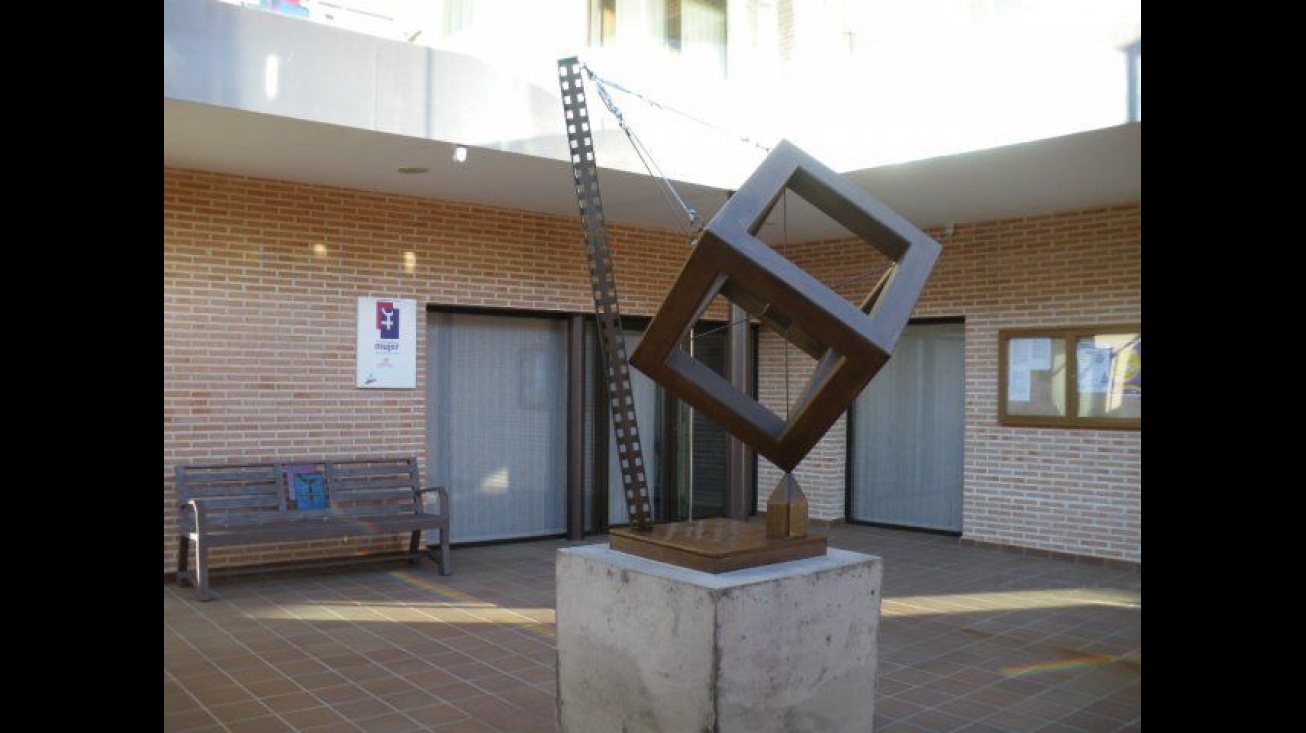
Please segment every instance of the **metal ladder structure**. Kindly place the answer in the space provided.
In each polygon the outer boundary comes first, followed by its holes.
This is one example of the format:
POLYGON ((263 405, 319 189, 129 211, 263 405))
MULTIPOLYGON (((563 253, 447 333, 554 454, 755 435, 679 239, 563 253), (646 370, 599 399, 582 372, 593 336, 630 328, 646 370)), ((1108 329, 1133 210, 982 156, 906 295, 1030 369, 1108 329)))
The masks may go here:
POLYGON ((652 526, 652 515, 630 371, 621 323, 614 269, 599 186, 590 121, 582 77, 582 66, 576 56, 558 61, 558 72, 574 180, 589 267, 600 344, 625 498, 632 530, 649 530, 652 526))

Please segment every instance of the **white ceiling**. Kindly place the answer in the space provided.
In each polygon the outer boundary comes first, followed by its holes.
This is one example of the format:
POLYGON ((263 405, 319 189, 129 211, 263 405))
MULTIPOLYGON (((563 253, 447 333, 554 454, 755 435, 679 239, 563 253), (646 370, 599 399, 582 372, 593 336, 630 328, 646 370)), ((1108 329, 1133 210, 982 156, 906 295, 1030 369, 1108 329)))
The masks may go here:
MULTIPOLYGON (((578 215, 569 163, 560 160, 472 147, 465 164, 452 161, 452 144, 173 100, 164 98, 164 165, 426 198, 485 204, 562 216, 578 215), (410 175, 397 172, 400 166, 425 166, 429 173, 410 175)), ((1141 200, 1141 122, 1122 126, 1010 146, 845 173, 848 177, 920 227, 1029 215, 1141 200)), ((600 176, 606 218, 609 222, 676 230, 678 224, 650 177, 604 168, 600 176)), ((844 236, 843 228, 800 200, 789 208, 788 236, 792 242, 844 236)), ((726 191, 688 183, 675 183, 677 191, 707 221, 726 199, 726 191)), ((609 146, 627 144, 616 136, 596 140, 599 163, 609 146)))

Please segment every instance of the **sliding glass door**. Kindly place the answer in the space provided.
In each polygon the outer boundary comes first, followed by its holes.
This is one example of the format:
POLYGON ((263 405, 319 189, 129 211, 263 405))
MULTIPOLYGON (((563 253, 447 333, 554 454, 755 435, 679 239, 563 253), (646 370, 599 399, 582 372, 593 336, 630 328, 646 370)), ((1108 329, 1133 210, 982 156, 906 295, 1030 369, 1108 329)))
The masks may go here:
POLYGON ((892 358, 855 402, 851 415, 851 520, 958 532, 962 530, 964 410, 964 326, 959 323, 909 325, 899 340, 892 358))
POLYGON ((451 541, 464 542, 558 534, 566 531, 566 321, 561 319, 438 312, 428 313, 427 344, 427 413, 428 475, 431 483, 445 486, 451 494, 451 541))

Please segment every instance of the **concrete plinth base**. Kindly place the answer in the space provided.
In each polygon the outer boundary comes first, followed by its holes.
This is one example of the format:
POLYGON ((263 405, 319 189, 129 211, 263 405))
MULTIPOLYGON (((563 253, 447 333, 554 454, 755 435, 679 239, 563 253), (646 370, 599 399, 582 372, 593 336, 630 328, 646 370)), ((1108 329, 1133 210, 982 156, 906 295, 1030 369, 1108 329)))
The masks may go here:
POLYGON ((882 568, 877 557, 832 548, 823 556, 713 575, 618 552, 603 544, 559 550, 557 560, 558 717, 563 733, 693 731, 734 732, 867 731, 872 724, 875 707, 882 568))

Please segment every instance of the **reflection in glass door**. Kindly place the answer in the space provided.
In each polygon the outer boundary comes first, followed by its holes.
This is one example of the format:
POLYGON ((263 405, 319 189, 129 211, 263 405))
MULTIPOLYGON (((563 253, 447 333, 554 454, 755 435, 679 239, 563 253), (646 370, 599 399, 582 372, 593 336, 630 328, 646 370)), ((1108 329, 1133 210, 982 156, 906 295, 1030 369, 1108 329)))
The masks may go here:
MULTIPOLYGON (((649 489, 656 523, 689 519, 692 504, 694 519, 725 515, 728 434, 708 418, 667 395, 659 386, 637 369, 631 369, 632 384, 649 489)), ((586 359, 585 389, 592 397, 586 401, 586 451, 586 462, 597 461, 607 466, 605 501, 597 504, 608 526, 626 525, 629 520, 616 454, 615 439, 596 377, 597 357, 586 359), (607 430, 606 451, 596 451, 593 438, 594 430, 607 430)), ((703 332, 691 341, 694 357, 724 376, 727 334, 720 324, 703 322, 696 330, 703 332)), ((602 531, 593 521, 594 492, 599 487, 598 476, 586 473, 587 531, 602 531)), ((643 331, 626 328, 624 334, 628 354, 642 341, 643 331)), ((587 347, 596 347, 594 331, 591 327, 587 347)))

